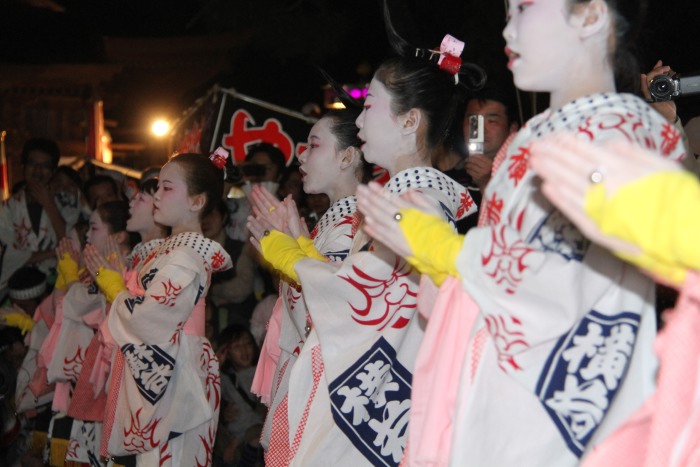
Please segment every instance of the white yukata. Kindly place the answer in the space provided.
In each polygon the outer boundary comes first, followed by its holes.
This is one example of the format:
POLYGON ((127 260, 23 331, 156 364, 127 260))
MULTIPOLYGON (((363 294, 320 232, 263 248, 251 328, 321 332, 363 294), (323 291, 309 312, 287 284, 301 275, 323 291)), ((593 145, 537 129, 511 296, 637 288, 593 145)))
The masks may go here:
MULTIPOLYGON (((7 282, 13 273, 25 265, 33 253, 52 249, 56 247, 59 242, 46 210, 42 209, 38 231, 33 230, 27 206, 26 193, 22 190, 0 204, 0 243, 4 248, 1 258, 0 271, 0 292, 5 291, 7 286, 7 282)), ((66 224, 66 233, 77 223, 80 212, 76 199, 66 196, 62 193, 57 193, 54 198, 58 209, 66 224)), ((56 259, 52 257, 36 265, 47 275, 56 264, 56 259)))
MULTIPOLYGON (((266 461, 268 465, 286 465, 293 456, 288 441, 290 430, 302 436, 305 428, 299 424, 300 419, 299 414, 313 398, 312 388, 318 385, 320 378, 312 378, 312 362, 310 348, 318 344, 301 288, 287 282, 280 282, 280 294, 274 307, 281 317, 281 328, 278 342, 280 354, 275 372, 271 394, 271 404, 264 426, 261 443, 268 452, 266 461), (299 389, 293 394, 289 394, 290 385, 299 389), (306 352, 301 351, 311 341, 306 352)), ((336 201, 324 214, 311 232, 311 237, 317 250, 332 261, 341 261, 348 256, 352 244, 354 215, 356 211, 356 196, 349 196, 336 201)))
MULTIPOLYGON (((86 345, 83 340, 84 354, 81 368, 75 383, 67 413, 73 420, 67 460, 88 463, 92 466, 104 465, 99 457, 106 400, 105 377, 93 377, 93 373, 108 372, 108 365, 104 360, 103 351, 110 353, 102 348, 103 339, 98 329, 107 323, 104 319, 109 306, 100 292, 92 299, 99 301, 99 307, 92 309, 84 299, 81 306, 75 306, 81 303, 64 304, 64 330, 67 326, 87 328, 91 330, 91 339, 86 345)), ((162 244, 163 239, 157 239, 138 244, 132 251, 127 261, 126 282, 129 287, 128 277, 148 256, 153 250, 162 244)), ((67 297, 71 296, 70 290, 67 297)))
POLYGON ((121 292, 114 300, 108 318, 109 331, 119 349, 113 362, 108 402, 104 421, 103 444, 105 454, 112 456, 136 454, 137 465, 186 466, 211 465, 221 396, 218 363, 211 345, 204 335, 204 300, 210 284, 211 273, 231 268, 230 257, 218 243, 191 231, 170 237, 143 262, 138 273, 138 282, 144 293, 121 292))
MULTIPOLYGON (((312 405, 308 411, 296 406, 301 425, 306 424, 306 431, 300 440, 291 439, 290 444, 296 452, 291 464, 301 466, 318 466, 399 465, 406 445, 413 365, 423 334, 422 326, 416 315, 419 274, 407 263, 379 242, 363 245, 366 237, 359 234, 353 239, 353 250, 368 249, 350 255, 341 263, 325 263, 308 259, 299 262, 295 265, 319 345, 305 345, 302 353, 311 351, 310 359, 317 362, 311 369, 323 368, 323 378, 317 388, 312 405)), ((397 196, 413 189, 418 190, 440 207, 446 219, 452 222, 476 211, 476 206, 464 187, 433 168, 419 167, 405 170, 392 177, 384 189, 397 196)))
MULTIPOLYGON (((63 318, 52 360, 48 366, 48 382, 56 382, 53 409, 65 415, 69 410, 76 385, 83 372, 92 370, 84 366, 89 346, 94 337, 96 328, 106 315, 107 305, 105 298, 89 275, 84 273, 81 282, 72 283, 67 291, 63 300, 63 318)), ((101 427, 92 422, 74 419, 71 426, 71 432, 66 457, 67 461, 89 463, 92 467, 101 465, 99 458, 100 437, 98 431, 101 427)))
POLYGON ((464 337, 470 339, 464 356, 451 445, 450 466, 576 466, 586 452, 615 430, 654 390, 656 362, 652 346, 656 333, 653 281, 632 266, 590 242, 558 211, 539 192, 539 180, 527 165, 531 142, 561 129, 576 132, 579 137, 596 142, 623 138, 659 152, 664 158, 679 159, 684 155, 678 132, 642 100, 632 95, 610 93, 582 97, 553 112, 549 110, 532 118, 508 146, 507 156, 487 187, 482 208, 485 225, 469 231, 457 261, 463 287, 479 307, 471 332, 465 328, 464 337))

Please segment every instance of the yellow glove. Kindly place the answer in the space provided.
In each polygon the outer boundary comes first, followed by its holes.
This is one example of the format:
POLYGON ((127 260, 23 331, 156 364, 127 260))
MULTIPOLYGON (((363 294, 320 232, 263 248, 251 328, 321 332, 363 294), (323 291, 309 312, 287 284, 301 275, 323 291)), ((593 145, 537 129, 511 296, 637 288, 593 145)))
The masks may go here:
POLYGON ((13 312, 7 314, 3 316, 5 322, 8 326, 15 327, 21 330, 22 335, 24 335, 28 332, 32 330, 34 323, 33 319, 28 315, 24 313, 20 312, 13 312))
POLYGON ((57 263, 57 270, 58 276, 55 285, 59 290, 65 290, 70 284, 79 280, 79 269, 78 265, 72 257, 67 253, 64 254, 57 263))
POLYGON ((401 218, 399 225, 414 255, 405 259, 420 272, 427 275, 439 286, 448 275, 460 278, 456 265, 456 260, 464 241, 464 236, 457 234, 452 226, 440 217, 411 208, 400 210, 401 218))
POLYGON ((295 264, 302 259, 308 258, 307 253, 302 249, 297 241, 290 236, 275 230, 271 230, 269 234, 262 237, 260 241, 264 259, 270 263, 274 268, 296 282, 299 282, 298 277, 294 269, 295 264))
POLYGON ((100 267, 97 275, 95 281, 97 285, 105 296, 108 302, 112 303, 118 294, 127 289, 126 288, 122 274, 112 270, 100 267))
POLYGON ((700 270, 700 251, 697 247, 697 234, 700 230, 700 183, 690 174, 683 171, 657 173, 622 187, 611 198, 606 198, 604 184, 598 184, 591 187, 585 198, 585 211, 599 227, 604 234, 613 236, 638 246, 643 251, 637 255, 613 252, 620 257, 654 273, 675 284, 683 284, 688 269, 700 270))
POLYGON ((306 253, 309 258, 316 259, 323 261, 326 261, 327 259, 324 255, 317 250, 314 244, 312 239, 304 236, 299 236, 296 240, 302 250, 306 253))

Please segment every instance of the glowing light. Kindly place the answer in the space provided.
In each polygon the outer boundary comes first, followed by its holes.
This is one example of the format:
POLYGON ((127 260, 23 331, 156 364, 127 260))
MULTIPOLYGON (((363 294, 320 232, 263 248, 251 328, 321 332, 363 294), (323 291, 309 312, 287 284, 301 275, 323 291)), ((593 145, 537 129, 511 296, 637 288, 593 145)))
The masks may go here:
POLYGON ((164 120, 160 119, 154 122, 151 127, 152 132, 158 137, 162 137, 168 134, 170 130, 170 123, 164 120))

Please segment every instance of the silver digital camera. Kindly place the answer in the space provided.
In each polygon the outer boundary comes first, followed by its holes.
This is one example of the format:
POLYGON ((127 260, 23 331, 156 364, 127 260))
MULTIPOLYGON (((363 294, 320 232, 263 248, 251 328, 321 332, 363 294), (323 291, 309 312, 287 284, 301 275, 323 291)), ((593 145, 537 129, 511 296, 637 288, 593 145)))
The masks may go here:
POLYGON ((664 75, 662 74, 653 78, 649 85, 649 89, 653 102, 668 101, 683 96, 700 93, 700 76, 681 77, 664 75))

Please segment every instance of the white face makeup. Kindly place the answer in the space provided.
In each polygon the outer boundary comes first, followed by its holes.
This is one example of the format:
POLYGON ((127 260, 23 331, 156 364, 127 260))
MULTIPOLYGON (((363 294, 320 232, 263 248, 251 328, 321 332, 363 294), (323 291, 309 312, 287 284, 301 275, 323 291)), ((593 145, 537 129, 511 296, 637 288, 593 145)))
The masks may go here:
POLYGON ((184 215, 185 211, 191 206, 192 201, 188 193, 183 169, 176 163, 171 162, 164 165, 161 170, 158 185, 158 189, 154 196, 154 208, 153 215, 154 221, 164 226, 175 227, 181 224, 185 220, 184 215))
POLYGON ((322 118, 312 128, 309 134, 307 149, 298 157, 301 164, 300 169, 304 190, 307 194, 328 194, 332 189, 340 173, 339 160, 339 151, 337 151, 337 138, 331 131, 332 118, 322 118))
POLYGON ((126 225, 127 231, 132 232, 143 232, 151 229, 154 225, 153 213, 154 207, 154 199, 152 195, 145 192, 139 191, 134 196, 130 202, 129 207, 129 218, 126 225))
POLYGON ((107 243, 110 235, 109 226, 103 222, 99 214, 98 210, 94 210, 90 217, 88 230, 86 236, 87 243, 93 245, 100 253, 105 254, 107 249, 107 243))
POLYGON ((506 43, 506 53, 509 59, 508 66, 513 73, 515 83, 518 88, 529 91, 552 92, 565 85, 570 73, 579 59, 576 52, 580 50, 579 30, 572 25, 572 17, 567 0, 509 0, 509 20, 503 32, 506 43))
POLYGON ((396 152, 399 147, 402 134, 402 128, 397 117, 391 110, 391 96, 388 90, 377 79, 373 79, 370 84, 362 113, 356 120, 356 124, 359 129, 358 136, 364 142, 362 149, 366 161, 376 164, 392 172, 396 161, 396 152))

